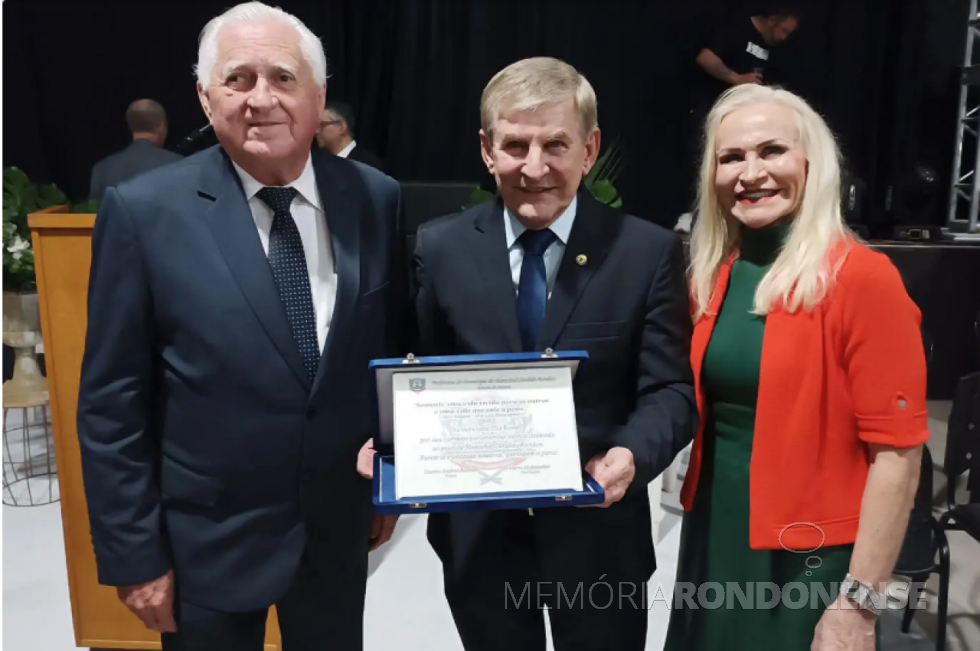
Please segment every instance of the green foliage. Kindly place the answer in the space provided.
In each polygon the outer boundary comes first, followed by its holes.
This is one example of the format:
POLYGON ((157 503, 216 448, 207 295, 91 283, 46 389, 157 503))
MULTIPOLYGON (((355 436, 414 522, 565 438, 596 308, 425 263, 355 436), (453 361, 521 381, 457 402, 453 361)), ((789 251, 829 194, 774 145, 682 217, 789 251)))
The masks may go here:
POLYGON ((466 202, 461 208, 464 210, 480 204, 485 201, 493 199, 497 194, 482 187, 474 188, 466 202))
POLYGON ((75 203, 70 206, 69 212, 75 214, 94 214, 98 212, 99 201, 95 199, 88 199, 83 201, 75 203))
POLYGON ((68 203, 68 197, 54 184, 34 184, 23 171, 15 167, 8 167, 3 170, 3 196, 2 200, 3 232, 3 290, 25 292, 36 290, 34 266, 34 256, 31 244, 31 234, 27 220, 29 214, 45 208, 68 203))
POLYGON ((598 158, 590 171, 582 181, 597 200, 614 208, 622 208, 622 200, 614 186, 615 181, 622 169, 622 155, 618 142, 614 141, 598 158))
MULTIPOLYGON (((618 142, 614 141, 598 158, 589 173, 583 179, 582 183, 599 202, 609 205, 614 208, 622 208, 623 202, 614 185, 615 181, 622 169, 622 155, 618 142)), ((497 190, 495 186, 479 186, 473 190, 467 201, 461 208, 465 210, 496 197, 497 190)))

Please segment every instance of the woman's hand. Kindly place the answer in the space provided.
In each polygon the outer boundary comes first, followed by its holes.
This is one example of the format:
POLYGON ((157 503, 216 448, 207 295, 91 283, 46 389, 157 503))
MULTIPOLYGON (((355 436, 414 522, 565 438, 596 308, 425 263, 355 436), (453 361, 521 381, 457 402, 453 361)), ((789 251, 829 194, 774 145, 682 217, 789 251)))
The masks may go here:
POLYGON ((839 596, 836 602, 824 612, 816 628, 810 651, 875 651, 875 626, 877 617, 872 613, 857 606, 846 598, 839 596))

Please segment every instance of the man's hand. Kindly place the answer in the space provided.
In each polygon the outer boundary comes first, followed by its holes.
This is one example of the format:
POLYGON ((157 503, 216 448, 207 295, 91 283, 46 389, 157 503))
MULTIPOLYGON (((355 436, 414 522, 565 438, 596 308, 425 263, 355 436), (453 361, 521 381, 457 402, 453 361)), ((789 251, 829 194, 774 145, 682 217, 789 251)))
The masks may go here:
POLYGON ((373 438, 367 441, 358 453, 357 466, 357 472, 364 478, 369 479, 373 479, 373 460, 375 453, 373 446, 373 438))
POLYGON ((734 85, 753 84, 761 85, 763 82, 763 76, 759 73, 754 71, 749 73, 743 74, 735 75, 734 80, 734 85))
POLYGON ((147 583, 131 586, 117 587, 117 592, 120 599, 127 608, 140 618, 148 629, 159 632, 176 632, 177 628, 174 618, 174 579, 172 570, 161 577, 147 583))
POLYGON ((596 455, 590 459, 585 468, 588 473, 601 485, 605 492, 605 501, 600 505, 596 505, 604 508, 621 500, 635 477, 635 468, 633 455, 631 451, 623 447, 614 447, 604 453, 596 455))
POLYGON ((875 615, 858 607, 854 603, 843 597, 838 597, 837 602, 825 611, 815 629, 814 639, 810 648, 811 651, 875 651, 875 615))
POLYGON ((373 517, 369 551, 372 551, 389 541, 392 536, 399 515, 376 515, 373 517))
MULTIPOLYGON (((373 551, 390 540, 399 516, 395 515, 375 515, 372 522, 369 551, 373 551)), ((373 439, 369 439, 358 453, 357 470, 360 475, 367 479, 373 479, 373 460, 375 453, 373 446, 373 439)))

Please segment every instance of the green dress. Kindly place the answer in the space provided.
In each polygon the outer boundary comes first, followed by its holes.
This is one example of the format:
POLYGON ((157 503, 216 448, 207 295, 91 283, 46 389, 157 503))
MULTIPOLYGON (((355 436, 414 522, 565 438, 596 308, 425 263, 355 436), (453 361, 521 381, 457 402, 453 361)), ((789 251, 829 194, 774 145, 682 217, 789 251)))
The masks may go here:
POLYGON ((743 228, 740 254, 732 268, 728 288, 704 358, 701 375, 707 403, 701 473, 692 509, 683 518, 677 579, 665 651, 807 651, 826 603, 836 599, 835 589, 848 571, 853 545, 825 547, 808 554, 779 550, 752 550, 749 546, 749 475, 765 318, 751 313, 755 290, 774 260, 787 230, 784 225, 759 229, 743 228), (757 604, 775 601, 773 593, 758 584, 784 586, 795 581, 808 587, 806 593, 795 589, 774 607, 760 608, 757 604), (684 602, 682 583, 693 584, 684 602))

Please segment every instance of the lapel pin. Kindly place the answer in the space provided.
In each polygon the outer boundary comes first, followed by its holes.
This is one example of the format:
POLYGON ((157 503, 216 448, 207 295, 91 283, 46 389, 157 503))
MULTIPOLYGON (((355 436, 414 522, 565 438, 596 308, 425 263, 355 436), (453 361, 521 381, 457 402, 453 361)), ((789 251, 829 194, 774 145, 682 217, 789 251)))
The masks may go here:
POLYGON ((576 258, 576 263, 580 266, 584 266, 587 262, 587 256, 583 254, 579 254, 576 258))

